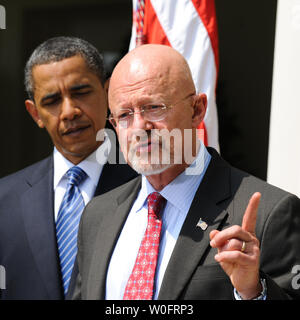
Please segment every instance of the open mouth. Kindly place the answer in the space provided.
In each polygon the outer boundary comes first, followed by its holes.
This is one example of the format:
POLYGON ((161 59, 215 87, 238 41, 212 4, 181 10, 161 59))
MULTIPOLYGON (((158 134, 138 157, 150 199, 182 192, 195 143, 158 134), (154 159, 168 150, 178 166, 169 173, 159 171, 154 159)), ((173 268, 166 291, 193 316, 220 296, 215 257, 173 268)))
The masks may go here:
POLYGON ((87 126, 83 126, 70 128, 65 132, 62 134, 65 136, 76 136, 81 134, 81 133, 92 126, 88 125, 85 125, 87 126))

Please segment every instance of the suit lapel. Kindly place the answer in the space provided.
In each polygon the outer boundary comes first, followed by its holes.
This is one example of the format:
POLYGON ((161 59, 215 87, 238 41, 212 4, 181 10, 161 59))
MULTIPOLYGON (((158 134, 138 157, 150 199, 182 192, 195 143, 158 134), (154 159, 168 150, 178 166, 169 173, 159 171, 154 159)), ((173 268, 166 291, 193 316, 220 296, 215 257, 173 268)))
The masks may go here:
POLYGON ((140 189, 141 180, 139 176, 138 178, 133 180, 130 186, 118 197, 115 200, 111 207, 110 214, 108 214, 104 217, 95 242, 99 246, 95 247, 90 270, 90 277, 87 281, 92 284, 88 286, 89 290, 87 294, 87 299, 104 299, 105 297, 106 276, 108 267, 112 253, 120 233, 132 206, 140 189))
POLYGON ((228 199, 231 195, 230 186, 230 169, 217 158, 213 157, 206 172, 202 182, 197 191, 186 219, 184 223, 174 249, 164 276, 158 299, 167 300, 173 300, 178 299, 198 265, 203 263, 210 242, 209 235, 210 231, 214 229, 222 229, 228 217, 227 205, 224 206, 224 200, 228 199), (206 231, 196 226, 200 218, 208 224, 206 231))
POLYGON ((116 178, 115 176, 114 178, 114 170, 112 170, 111 165, 108 163, 106 163, 103 167, 101 175, 99 179, 98 185, 97 185, 94 196, 97 196, 102 194, 112 189, 113 189, 113 184, 116 178))
POLYGON ((53 160, 51 156, 44 162, 42 167, 36 170, 34 175, 26 180, 28 188, 21 197, 23 219, 28 240, 34 259, 49 294, 50 299, 58 299, 62 298, 59 262, 58 261, 55 228, 53 202, 54 204, 53 183, 53 160))
POLYGON ((123 184, 136 177, 138 174, 132 169, 127 165, 120 165, 110 164, 108 161, 104 166, 95 192, 94 196, 97 196, 107 192, 123 184))

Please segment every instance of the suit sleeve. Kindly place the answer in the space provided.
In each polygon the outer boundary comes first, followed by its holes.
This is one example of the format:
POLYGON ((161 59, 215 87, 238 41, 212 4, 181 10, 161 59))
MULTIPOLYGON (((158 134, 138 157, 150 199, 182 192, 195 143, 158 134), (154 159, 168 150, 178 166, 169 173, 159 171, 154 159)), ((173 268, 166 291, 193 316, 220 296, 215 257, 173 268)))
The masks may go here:
POLYGON ((75 287, 73 291, 72 298, 72 300, 79 300, 83 299, 81 297, 81 276, 79 272, 78 271, 77 276, 75 282, 75 287))
POLYGON ((75 258, 74 268, 76 268, 76 272, 72 272, 72 279, 74 276, 73 282, 72 280, 73 286, 72 291, 69 297, 73 300, 82 300, 81 285, 80 263, 82 256, 82 248, 81 244, 83 217, 83 215, 80 221, 78 232, 77 243, 77 247, 78 247, 76 259, 75 258))
POLYGON ((261 272, 267 281, 267 299, 273 299, 277 300, 288 299, 300 299, 300 291, 293 287, 293 277, 296 275, 291 272, 294 266, 300 265, 300 200, 294 195, 287 194, 273 208, 267 218, 263 230, 261 240, 261 254, 260 258, 261 272))

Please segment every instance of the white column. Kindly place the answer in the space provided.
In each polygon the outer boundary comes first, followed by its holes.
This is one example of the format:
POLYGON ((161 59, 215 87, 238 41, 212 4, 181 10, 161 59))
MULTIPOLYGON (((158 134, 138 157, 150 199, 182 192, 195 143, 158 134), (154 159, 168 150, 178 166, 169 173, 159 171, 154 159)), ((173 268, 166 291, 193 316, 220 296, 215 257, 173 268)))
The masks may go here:
POLYGON ((267 176, 268 182, 288 191, 300 196, 300 0, 278 0, 276 29, 272 95, 270 126, 269 153, 268 160, 268 172, 267 176))

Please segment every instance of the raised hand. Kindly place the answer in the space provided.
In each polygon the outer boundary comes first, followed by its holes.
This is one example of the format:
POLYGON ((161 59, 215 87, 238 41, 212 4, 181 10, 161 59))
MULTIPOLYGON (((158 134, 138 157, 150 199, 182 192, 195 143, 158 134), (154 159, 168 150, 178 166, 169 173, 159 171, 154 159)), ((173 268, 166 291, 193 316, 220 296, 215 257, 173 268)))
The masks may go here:
POLYGON ((242 226, 236 225, 220 231, 214 230, 210 232, 211 246, 218 249, 218 253, 215 258, 229 277, 233 285, 242 297, 244 299, 252 299, 258 296, 262 290, 259 279, 259 257, 260 255, 259 242, 255 235, 255 231, 257 212, 261 196, 261 195, 258 191, 252 195, 243 217, 242 226))

